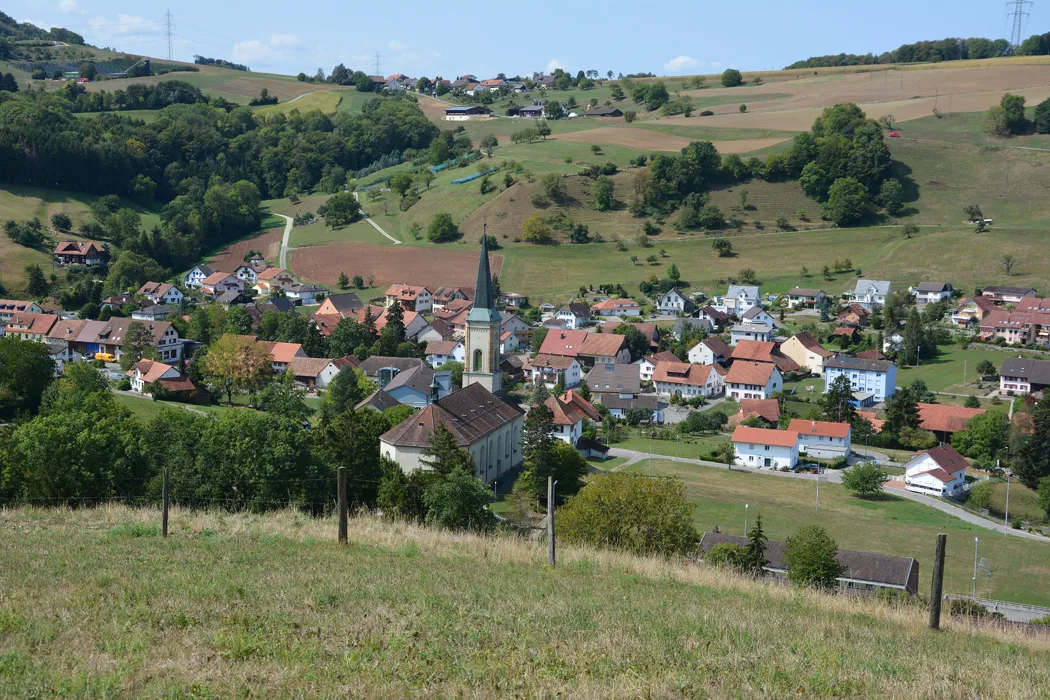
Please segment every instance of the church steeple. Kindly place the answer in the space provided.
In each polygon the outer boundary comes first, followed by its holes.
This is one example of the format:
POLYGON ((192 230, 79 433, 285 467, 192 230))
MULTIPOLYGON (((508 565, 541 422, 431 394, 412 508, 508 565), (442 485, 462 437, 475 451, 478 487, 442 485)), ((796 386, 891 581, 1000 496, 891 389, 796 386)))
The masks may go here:
POLYGON ((476 383, 481 384, 493 394, 498 394, 501 390, 500 345, 501 318, 493 298, 492 283, 488 256, 487 229, 486 224, 478 268, 478 275, 473 308, 469 311, 466 321, 465 346, 465 370, 463 376, 463 387, 476 383))
POLYGON ((493 297, 491 275, 489 261, 487 238, 487 223, 484 228, 484 233, 482 239, 482 247, 479 261, 478 272, 473 309, 468 314, 468 321, 496 321, 500 319, 496 306, 496 301, 493 297))

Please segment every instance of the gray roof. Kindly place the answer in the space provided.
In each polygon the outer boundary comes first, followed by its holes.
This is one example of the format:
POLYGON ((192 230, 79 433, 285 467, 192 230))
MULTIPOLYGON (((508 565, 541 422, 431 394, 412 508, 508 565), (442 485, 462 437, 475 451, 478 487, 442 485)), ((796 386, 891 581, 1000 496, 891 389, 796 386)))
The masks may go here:
POLYGON ((271 298, 265 303, 257 305, 260 311, 275 310, 286 313, 294 311, 296 305, 292 301, 284 297, 277 297, 275 298, 271 298))
POLYGON ((685 331, 686 327, 693 328, 702 328, 710 332, 714 329, 709 319, 691 318, 677 318, 673 329, 673 333, 677 338, 685 331))
POLYGON ((921 282, 915 289, 920 292, 935 293, 943 292, 952 290, 952 286, 950 283, 942 282, 921 282))
POLYGON ((235 290, 228 290, 215 298, 216 301, 220 303, 231 303, 242 297, 242 293, 235 290))
POLYGON ((557 313, 570 313, 578 318, 591 318, 591 313, 590 309, 586 304, 580 303, 569 303, 561 308, 557 313))
POLYGON ((166 305, 153 305, 137 310, 136 309, 135 314, 146 315, 162 318, 178 310, 174 308, 166 305))
POLYGON ((982 291, 998 294, 1014 294, 1024 296, 1031 295, 1035 295, 1036 290, 1030 288, 1011 286, 985 286, 982 291))
POLYGON ((205 276, 209 276, 214 274, 215 270, 209 266, 204 264, 196 265, 194 269, 196 269, 205 276))
POLYGON ((658 398, 655 394, 650 394, 640 395, 633 398, 622 398, 617 394, 602 394, 600 404, 611 410, 615 409, 626 410, 633 408, 638 408, 656 411, 659 405, 658 398))
POLYGON ((640 366, 631 364, 614 364, 598 363, 591 369, 586 378, 587 385, 593 393, 614 393, 639 394, 641 390, 640 366))
POLYGON ((788 296, 794 296, 810 298, 817 298, 823 291, 819 289, 803 288, 796 287, 788 292, 788 296))
MULTIPOLYGON (((866 582, 904 588, 909 586, 913 571, 917 571, 918 563, 914 558, 868 552, 839 549, 837 555, 838 562, 846 568, 839 580, 866 582)), ((748 538, 717 533, 704 533, 699 546, 700 552, 704 555, 715 546, 721 544, 731 544, 739 546, 747 546, 748 538)), ((769 569, 780 571, 788 570, 784 561, 785 543, 781 541, 767 540, 765 555, 769 569)))
POLYGON ((417 367, 399 372, 395 377, 388 382, 384 388, 388 393, 400 387, 407 387, 425 395, 429 394, 433 383, 437 375, 451 375, 451 372, 436 373, 424 364, 417 367))
POLYGON ((411 369, 425 366, 425 362, 421 359, 417 358, 408 358, 381 356, 373 356, 361 362, 359 369, 368 377, 374 377, 381 369, 392 368, 400 372, 404 372, 411 369))
POLYGON ((1016 377, 1028 379, 1030 383, 1038 385, 1050 385, 1050 361, 1008 357, 1003 360, 999 376, 1016 377))
POLYGON ((750 323, 748 324, 741 324, 734 326, 730 329, 730 332, 744 333, 747 332, 753 333, 762 332, 767 334, 773 332, 773 326, 765 323, 750 323))
POLYGON ((752 299, 758 299, 760 295, 760 291, 758 286, 737 285, 729 285, 726 297, 739 297, 741 293, 752 299))
POLYGON ((763 308, 759 306, 754 306, 746 312, 743 316, 744 319, 751 319, 765 312, 763 308))
POLYGON ((398 401, 384 390, 380 389, 367 398, 358 403, 354 408, 359 409, 367 407, 380 412, 396 407, 400 405, 398 401))
POLYGON ((590 109, 584 113, 587 116, 621 116, 622 112, 619 108, 612 106, 608 107, 598 107, 590 109))
POLYGON ((835 368, 847 370, 859 370, 883 372, 888 372, 895 364, 889 361, 871 360, 865 360, 857 358, 845 357, 841 357, 828 358, 825 362, 825 368, 835 368))
POLYGON ((869 280, 863 279, 858 279, 852 294, 856 295, 867 294, 868 286, 875 287, 876 293, 885 295, 890 293, 891 285, 890 281, 869 280))
POLYGON ((363 308, 364 305, 356 294, 352 292, 329 295, 328 299, 335 308, 341 313, 355 312, 363 308))

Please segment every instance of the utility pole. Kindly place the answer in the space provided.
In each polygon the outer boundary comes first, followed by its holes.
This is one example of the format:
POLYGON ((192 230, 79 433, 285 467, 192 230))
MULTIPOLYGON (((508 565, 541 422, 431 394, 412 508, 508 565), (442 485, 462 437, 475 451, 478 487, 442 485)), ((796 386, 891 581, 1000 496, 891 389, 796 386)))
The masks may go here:
POLYGON ((166 466, 163 471, 162 490, 162 537, 167 539, 168 533, 169 509, 169 472, 166 466))
POLYGON ((556 566, 555 524, 554 526, 555 510, 555 487, 557 482, 553 480, 553 476, 548 476, 548 497, 547 501, 548 519, 547 527, 548 541, 548 564, 552 566, 556 566))
POLYGON ((375 75, 378 76, 380 75, 380 71, 381 63, 380 58, 380 54, 377 50, 375 57, 375 65, 374 63, 375 71, 375 75))
POLYGON ((816 497, 815 512, 819 512, 819 491, 820 477, 821 473, 819 463, 817 467, 816 478, 816 497))
POLYGON ((347 517, 348 513, 347 492, 347 480, 345 467, 339 467, 337 474, 338 494, 338 542, 341 544, 347 544, 347 530, 348 526, 347 517))
POLYGON ((975 536, 975 552, 973 578, 972 599, 976 601, 976 590, 978 567, 978 561, 979 538, 975 536))
POLYGON ((170 9, 166 11, 165 24, 165 30, 167 45, 167 60, 172 61, 173 60, 173 38, 175 26, 173 17, 170 9))
POLYGON ((1011 0, 1006 3, 1008 8, 1012 6, 1012 10, 1008 12, 1008 16, 1012 21, 1011 45, 1016 49, 1020 46, 1026 17, 1031 16, 1027 10, 1033 3, 1028 0, 1011 0))
POLYGON ((937 537, 931 585, 929 627, 931 629, 939 629, 941 609, 946 541, 946 535, 941 533, 937 537))

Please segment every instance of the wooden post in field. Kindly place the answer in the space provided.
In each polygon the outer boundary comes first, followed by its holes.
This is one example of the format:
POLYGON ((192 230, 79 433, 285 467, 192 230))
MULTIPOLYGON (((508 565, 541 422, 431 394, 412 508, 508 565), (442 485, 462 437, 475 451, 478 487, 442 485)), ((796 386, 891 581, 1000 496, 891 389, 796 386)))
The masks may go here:
POLYGON ((168 469, 166 466, 163 471, 162 488, 162 537, 167 539, 168 533, 169 507, 169 474, 168 469))
POLYGON ((946 534, 939 534, 937 538, 934 563, 933 565, 930 604, 929 628, 938 630, 940 623, 944 568, 946 541, 946 534))
POLYGON ((344 467, 339 467, 337 480, 338 486, 338 542, 341 544, 347 544, 348 516, 347 487, 346 471, 344 467))
POLYGON ((548 536, 548 561, 549 565, 554 566, 556 562, 555 531, 554 523, 555 511, 555 483, 552 476, 548 476, 548 496, 547 500, 548 516, 547 532, 548 536))

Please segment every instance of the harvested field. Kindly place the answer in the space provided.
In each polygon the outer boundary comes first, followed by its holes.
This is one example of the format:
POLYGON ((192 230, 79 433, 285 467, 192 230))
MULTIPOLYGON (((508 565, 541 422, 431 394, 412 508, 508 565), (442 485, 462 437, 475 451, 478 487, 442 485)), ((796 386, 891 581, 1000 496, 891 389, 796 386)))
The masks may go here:
POLYGON ((269 261, 276 261, 279 255, 281 242, 284 228, 273 228, 257 236, 237 242, 212 258, 208 263, 213 269, 226 272, 231 272, 241 264, 245 254, 252 250, 259 251, 269 261))
MULTIPOLYGON (((328 284, 336 284, 341 271, 349 275, 374 276, 375 286, 381 287, 397 282, 411 281, 415 284, 431 287, 442 286, 475 286, 477 279, 478 252, 472 249, 460 250, 398 246, 332 244, 292 250, 289 254, 289 265, 295 275, 309 282, 328 284)), ((491 273, 499 275, 504 260, 502 255, 490 255, 491 273)))
MULTIPOLYGON (((617 127, 600 127, 595 129, 558 135, 558 141, 593 143, 620 146, 642 150, 678 151, 691 143, 693 139, 648 129, 617 127)), ((786 140, 786 138, 765 138, 718 141, 713 142, 720 153, 745 153, 768 147, 786 140)))
POLYGON ((421 109, 430 120, 441 123, 445 121, 445 111, 450 105, 431 98, 420 95, 418 97, 418 104, 421 109))
POLYGON ((279 100, 289 100, 305 93, 325 90, 344 89, 333 85, 316 84, 294 81, 288 81, 250 78, 248 79, 236 79, 217 85, 214 89, 218 91, 251 97, 255 97, 259 95, 261 89, 266 88, 271 95, 276 95, 279 100))

